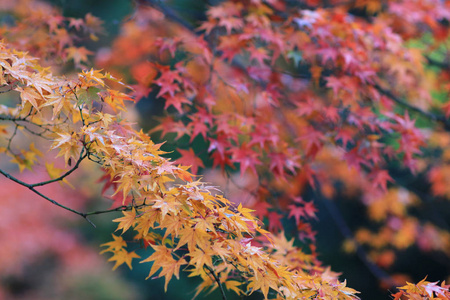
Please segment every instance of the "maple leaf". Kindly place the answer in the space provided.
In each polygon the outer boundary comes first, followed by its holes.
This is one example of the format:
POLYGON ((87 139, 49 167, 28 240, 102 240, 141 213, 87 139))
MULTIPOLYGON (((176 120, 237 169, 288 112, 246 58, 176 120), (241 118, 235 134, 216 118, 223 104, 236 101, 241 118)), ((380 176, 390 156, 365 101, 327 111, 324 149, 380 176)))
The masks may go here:
POLYGON ((177 150, 182 156, 175 161, 177 163, 187 166, 191 166, 191 170, 193 174, 198 174, 198 169, 199 167, 203 168, 205 167, 202 160, 195 154, 192 148, 189 148, 189 150, 177 149, 177 150))
POLYGON ((263 48, 257 48, 253 46, 247 49, 250 53, 250 59, 255 60, 260 64, 258 65, 264 65, 264 60, 268 60, 269 58, 268 54, 267 56, 267 51, 263 48))
POLYGON ((300 220, 300 218, 305 216, 305 212, 303 208, 293 204, 288 206, 288 207, 290 210, 288 217, 290 217, 288 218, 294 217, 297 225, 299 224, 300 220))
POLYGON ((84 47, 70 47, 66 49, 67 55, 67 60, 72 59, 73 59, 74 62, 76 66, 80 66, 82 61, 83 62, 87 62, 88 60, 87 56, 89 55, 93 55, 94 53, 88 50, 84 47))
POLYGON ((285 178, 285 174, 284 169, 288 169, 291 173, 295 174, 296 173, 295 168, 299 168, 299 164, 296 161, 299 157, 291 153, 290 149, 286 151, 288 153, 292 155, 286 155, 286 154, 282 152, 276 153, 270 153, 269 155, 270 161, 270 165, 269 167, 272 172, 278 176, 285 178))
MULTIPOLYGON (((52 180, 58 178, 66 172, 68 171, 66 170, 54 167, 54 163, 45 163, 45 165, 47 172, 52 180)), ((75 189, 75 187, 71 184, 68 182, 66 178, 62 178, 64 179, 61 179, 60 184, 64 183, 71 187, 73 189, 75 189)))
POLYGON ((281 218, 280 214, 274 211, 270 211, 267 216, 269 221, 269 231, 274 232, 272 231, 276 231, 282 228, 281 219, 281 218))
POLYGON ((210 130, 210 128, 205 124, 206 122, 211 123, 212 123, 212 119, 211 121, 207 120, 209 119, 207 116, 205 121, 205 118, 201 116, 197 118, 193 118, 192 116, 190 117, 191 121, 188 126, 192 132, 189 143, 190 142, 191 144, 197 136, 200 135, 206 140, 207 138, 207 134, 210 130))
POLYGON ((197 248, 194 252, 190 254, 191 258, 189 262, 189 264, 195 265, 195 266, 197 270, 201 270, 206 266, 210 267, 213 265, 212 261, 212 257, 215 253, 210 250, 205 249, 209 251, 205 253, 205 250, 197 248))
POLYGON ((176 93, 178 94, 172 95, 164 96, 165 100, 165 104, 164 109, 166 109, 170 106, 172 106, 181 114, 184 112, 182 108, 182 104, 191 104, 191 102, 180 93, 176 93))
POLYGON ((392 182, 394 181, 390 175, 389 174, 387 170, 380 170, 374 169, 369 175, 372 179, 372 185, 373 187, 377 187, 383 190, 383 191, 387 191, 387 182, 392 182))
POLYGON ((260 290, 263 294, 265 299, 269 299, 266 297, 268 296, 269 288, 271 287, 275 289, 277 288, 276 284, 274 283, 278 280, 276 280, 274 275, 261 273, 257 275, 259 276, 258 277, 254 276, 256 277, 251 278, 248 284, 248 288, 254 290, 260 290))
POLYGON ((237 281, 233 280, 228 280, 226 281, 225 282, 225 287, 229 290, 231 290, 235 292, 236 294, 240 295, 244 292, 243 291, 241 288, 238 287, 242 285, 242 282, 237 281))
POLYGON ((57 157, 64 156, 64 160, 68 165, 69 159, 73 158, 78 159, 80 151, 80 147, 78 139, 77 133, 73 132, 72 134, 63 132, 55 132, 58 137, 59 138, 55 138, 53 143, 49 149, 53 149, 60 148, 60 152, 58 153, 57 157))
POLYGON ((261 165, 261 161, 258 159, 259 155, 256 151, 252 150, 248 145, 244 144, 241 147, 233 152, 231 161, 236 162, 240 164, 241 175, 242 177, 245 172, 249 167, 253 172, 253 173, 257 175, 257 172, 255 166, 257 165, 261 165))
POLYGON ((29 87, 21 88, 23 87, 16 87, 15 90, 19 92, 22 100, 22 104, 25 108, 27 106, 25 106, 27 102, 31 104, 35 109, 39 111, 40 106, 43 101, 43 98, 41 94, 36 91, 36 89, 29 87))
POLYGON ((113 234, 112 235, 114 241, 106 243, 99 245, 102 247, 108 247, 108 248, 103 250, 100 252, 101 254, 105 252, 115 252, 127 246, 127 244, 123 239, 121 236, 117 236, 113 234))
POLYGON ((116 231, 122 229, 122 234, 127 231, 130 227, 134 225, 136 221, 136 211, 134 207, 133 207, 131 211, 132 212, 123 211, 122 214, 124 215, 123 217, 114 219, 113 222, 119 222, 116 231))
POLYGON ((179 165, 177 169, 175 171, 176 175, 182 180, 186 181, 187 182, 192 182, 194 175, 186 170, 190 167, 187 167, 179 165))
POLYGON ((423 282, 426 283, 425 287, 424 287, 426 292, 427 292, 430 297, 433 297, 434 295, 439 296, 446 296, 445 293, 448 289, 437 285, 438 282, 425 282, 427 281, 423 282))
POLYGON ((207 249, 208 245, 209 236, 205 230, 200 229, 196 228, 192 228, 188 226, 185 226, 184 228, 179 231, 179 241, 177 247, 174 249, 178 249, 183 245, 187 244, 189 251, 192 252, 194 251, 196 247, 198 247, 202 249, 207 249))
POLYGON ((149 262, 154 261, 149 274, 146 279, 150 278, 154 273, 161 269, 159 276, 165 276, 165 289, 167 292, 167 286, 173 275, 179 278, 179 270, 182 265, 187 263, 183 258, 178 261, 174 259, 172 255, 172 251, 164 246, 150 245, 154 250, 154 253, 146 259, 143 260, 139 263, 149 262))
POLYGON ((69 27, 74 27, 78 32, 83 26, 84 28, 84 20, 82 19, 70 18, 69 21, 70 19, 69 23, 69 27))
POLYGON ((340 139, 342 142, 342 147, 345 148, 346 148, 349 142, 352 142, 355 134, 355 132, 349 128, 344 128, 340 129, 335 139, 338 140, 340 139))
POLYGON ((110 261, 115 261, 115 266, 114 264, 113 270, 117 269, 118 267, 124 263, 126 263, 131 270, 132 268, 132 259, 135 258, 139 258, 141 257, 134 252, 128 252, 122 248, 118 251, 116 251, 112 257, 107 260, 110 261))
POLYGON ((187 264, 186 260, 182 258, 181 259, 170 262, 170 261, 161 266, 162 268, 160 273, 159 276, 164 276, 165 278, 165 284, 164 288, 167 293, 167 286, 173 275, 178 279, 179 279, 179 275, 180 267, 185 264, 187 264))
MULTIPOLYGON (((119 207, 129 205, 132 203, 132 198, 133 197, 129 196, 124 199, 123 196, 122 196, 118 194, 115 194, 111 196, 104 196, 104 197, 113 201, 113 202, 110 207, 110 209, 118 208, 119 207)), ((106 183, 104 187, 103 189, 105 189, 106 185, 106 183)))
POLYGON ((339 92, 343 87, 343 82, 338 78, 334 76, 329 76, 325 78, 327 82, 326 86, 330 88, 332 88, 334 96, 338 96, 339 92))
POLYGON ((394 294, 391 294, 392 297, 394 297, 393 300, 400 300, 401 298, 404 294, 404 293, 405 292, 401 291, 394 294))
POLYGON ((163 95, 167 93, 173 98, 176 92, 180 91, 180 88, 178 83, 182 83, 182 79, 180 76, 178 71, 172 70, 167 70, 164 68, 165 69, 159 70, 163 72, 162 73, 160 77, 156 80, 155 79, 155 84, 159 85, 161 87, 159 92, 156 97, 160 97, 163 95))
POLYGON ((175 58, 175 53, 179 43, 180 43, 181 38, 179 37, 177 37, 172 39, 170 38, 164 38, 166 39, 161 38, 157 38, 156 42, 155 40, 155 45, 159 47, 159 54, 161 55, 164 50, 168 50, 173 58, 174 56, 175 58))
MULTIPOLYGON (((380 234, 364 234, 367 246, 405 248, 415 241, 428 237, 418 248, 446 251, 446 236, 430 224, 425 230, 421 220, 408 217, 405 200, 393 201, 387 194, 383 201, 372 199, 374 192, 387 191, 387 182, 395 184, 386 170, 392 160, 413 170, 426 170, 428 160, 440 162, 429 174, 434 194, 447 195, 448 134, 434 123, 444 119, 431 108, 442 101, 434 96, 439 88, 447 94, 448 68, 435 72, 423 55, 434 57, 448 37, 449 7, 445 1, 389 1, 385 6, 374 0, 354 0, 352 4, 337 3, 324 8, 322 1, 307 0, 310 10, 299 10, 293 1, 223 1, 206 9, 207 21, 198 28, 211 35, 206 40, 189 33, 182 26, 164 26, 167 19, 161 13, 138 4, 132 18, 124 23, 116 42, 96 55, 102 65, 116 70, 129 70, 138 84, 135 93, 140 98, 159 86, 158 97, 164 98, 167 117, 153 130, 176 134, 175 141, 187 134, 191 144, 199 134, 209 144, 208 150, 214 167, 240 164, 242 181, 237 188, 255 191, 251 201, 272 201, 273 195, 281 196, 274 209, 265 202, 261 206, 260 215, 269 219, 269 228, 282 229, 281 215, 295 219, 297 235, 310 250, 311 256, 294 249, 294 241, 276 237, 269 246, 270 234, 258 227, 249 210, 240 205, 236 208, 225 198, 215 195, 200 180, 193 182, 187 167, 178 166, 159 156, 163 154, 146 134, 136 131, 122 116, 127 116, 125 100, 133 100, 123 92, 107 88, 106 81, 123 86, 119 81, 96 70, 84 71, 73 79, 55 77, 35 59, 12 49, 19 47, 39 56, 49 66, 56 62, 55 58, 72 59, 77 67, 86 62, 90 51, 76 47, 80 28, 95 40, 102 21, 88 14, 85 19, 66 18, 44 6, 13 5, 14 23, 0 29, 0 35, 11 44, 0 43, 0 94, 14 90, 20 94, 21 104, 16 108, 0 107, 2 121, 34 138, 43 137, 42 146, 48 137, 51 149, 58 149, 68 164, 79 158, 79 150, 88 151, 88 158, 100 164, 109 178, 106 185, 115 192, 114 199, 119 202, 118 191, 123 192, 122 206, 132 200, 139 206, 139 216, 134 208, 115 221, 123 233, 132 227, 138 234, 134 238, 154 248, 153 265, 149 276, 160 269, 160 277, 165 276, 165 289, 172 276, 178 277, 181 265, 190 264, 191 275, 199 276, 203 281, 198 291, 209 286, 216 287, 214 280, 202 267, 210 266, 227 288, 246 295, 260 289, 266 299, 271 288, 278 298, 358 299, 346 283, 323 271, 318 261, 310 219, 315 218, 317 211, 312 201, 303 201, 300 196, 308 192, 308 185, 330 196, 337 183, 344 190, 363 195, 370 213, 374 209, 393 215, 386 227, 390 240, 380 234), (351 13, 355 7, 364 8, 363 17, 351 13), (421 128, 410 117, 408 111, 414 111, 421 128), (111 108, 115 112, 109 116, 99 112, 111 108), (245 176, 249 169, 263 176, 245 176), (427 41, 422 50, 412 44, 427 41), (161 63, 141 63, 149 57, 161 63), (420 147, 433 146, 433 151, 421 151, 420 147), (364 14, 383 10, 369 18, 364 14), (402 116, 391 112, 406 111, 402 116), (176 178, 177 185, 168 182, 176 178)), ((33 168, 39 154, 30 145, 30 151, 10 147, 19 138, 2 133, 2 149, 20 169, 33 168)), ((134 252, 128 253, 123 238, 114 236, 114 242, 104 244, 117 267, 125 262, 131 268, 134 252)), ((437 284, 424 281, 406 286, 404 296, 447 296, 437 284)), ((195 169, 204 165, 190 148, 181 157, 195 169)), ((65 170, 55 168, 54 164, 46 164, 50 177, 59 178, 65 170)), ((448 60, 440 50, 438 65, 448 60)), ((444 104, 441 112, 448 117, 450 109, 444 104)))
POLYGON ((164 136, 168 133, 171 132, 176 133, 176 135, 175 139, 180 139, 183 135, 188 134, 188 130, 187 128, 182 121, 176 121, 172 118, 171 117, 167 117, 162 120, 159 125, 152 129, 151 132, 153 132, 162 131, 161 135, 164 136))
POLYGON ((317 211, 316 206, 315 208, 313 201, 304 203, 304 212, 311 218, 316 218, 315 212, 316 213, 317 211))
MULTIPOLYGON (((150 229, 155 227, 155 223, 161 224, 160 226, 161 228, 165 227, 167 230, 167 234, 173 233, 170 230, 170 226, 168 226, 163 222, 167 221, 168 219, 167 218, 162 220, 161 212, 160 210, 153 207, 145 207, 143 212, 140 216, 137 223, 136 227, 134 229, 139 232, 142 236, 147 237, 150 229)), ((169 220, 173 220, 174 219, 169 219, 169 220)))

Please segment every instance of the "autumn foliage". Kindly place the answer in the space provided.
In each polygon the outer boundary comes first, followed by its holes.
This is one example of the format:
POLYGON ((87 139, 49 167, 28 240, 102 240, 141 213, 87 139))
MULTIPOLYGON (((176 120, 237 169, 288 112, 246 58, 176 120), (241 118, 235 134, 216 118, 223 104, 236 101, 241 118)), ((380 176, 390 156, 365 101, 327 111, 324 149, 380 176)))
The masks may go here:
POLYGON ((121 30, 110 46, 96 52, 86 49, 84 41, 96 41, 104 31, 101 20, 90 14, 81 19, 64 17, 58 9, 37 1, 19 1, 4 5, 3 10, 13 16, 15 21, 0 28, 1 105, 0 109, 1 175, 44 199, 93 223, 93 215, 120 212, 111 241, 101 245, 116 268, 124 264, 131 268, 135 262, 150 263, 148 278, 164 277, 166 286, 183 271, 202 280, 195 293, 218 289, 225 300, 228 290, 244 297, 258 291, 267 299, 358 299, 358 292, 320 262, 312 221, 317 221, 317 203, 323 203, 346 238, 342 249, 358 255, 387 290, 399 286, 391 296, 396 299, 450 299, 449 286, 442 282, 403 283, 386 271, 401 252, 414 245, 423 252, 439 252, 448 264, 450 252, 449 212, 443 209, 427 219, 416 212, 430 204, 449 209, 450 80, 450 3, 438 0, 418 1, 281 1, 223 1, 206 9, 203 21, 190 23, 163 1, 137 0, 133 14, 121 23, 121 30), (43 188, 55 184, 72 185, 68 179, 76 175, 83 164, 104 174, 97 182, 104 197, 114 200, 109 209, 86 212, 84 206, 64 205, 43 188), (334 202, 343 198, 357 199, 365 209, 366 226, 351 232, 334 202), (39 180, 18 174, 15 169, 44 171, 49 178, 39 180), (148 132, 136 127, 132 110, 139 105, 153 110, 140 109, 140 123, 148 132), (222 181, 226 187, 209 184, 222 181))

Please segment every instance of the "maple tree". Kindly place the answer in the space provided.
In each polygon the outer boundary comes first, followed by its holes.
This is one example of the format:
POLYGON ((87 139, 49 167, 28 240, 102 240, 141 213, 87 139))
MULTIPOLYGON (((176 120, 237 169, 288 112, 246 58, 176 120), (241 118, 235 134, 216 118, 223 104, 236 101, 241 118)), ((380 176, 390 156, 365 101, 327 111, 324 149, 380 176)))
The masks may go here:
MULTIPOLYGON (((436 212, 429 221, 411 213, 429 202, 443 202, 442 207, 448 207, 448 167, 450 68, 449 40, 450 4, 444 1, 279 1, 225 1, 207 8, 204 21, 193 25, 160 1, 136 1, 133 15, 121 24, 121 31, 109 49, 98 52, 94 64, 108 72, 92 69, 87 56, 96 54, 82 44, 83 39, 97 40, 103 30, 99 19, 90 14, 82 19, 64 17, 57 9, 38 1, 18 1, 5 8, 16 15, 15 22, 0 28, 1 91, 6 100, 0 107, 2 155, 10 159, 10 166, 0 168, 1 174, 46 200, 91 222, 93 215, 121 212, 112 241, 102 245, 116 268, 126 263, 131 269, 135 260, 152 263, 148 277, 165 277, 165 290, 171 279, 184 271, 203 280, 196 292, 218 289, 225 300, 227 289, 243 296, 259 290, 266 299, 358 299, 357 292, 321 263, 311 222, 317 218, 317 202, 322 201, 347 239, 342 247, 349 252, 356 252, 382 284, 389 287, 402 284, 382 269, 391 266, 401 251, 415 244, 423 251, 439 251, 449 260, 450 235, 444 212, 436 212), (85 212, 51 197, 40 188, 59 182, 68 185, 82 163, 104 172, 102 194, 114 200, 110 209, 85 212), (367 216, 375 224, 352 233, 331 198, 360 198, 367 209, 367 216), (163 113, 155 117, 157 125, 150 128, 151 137, 128 121, 130 106, 160 102, 163 113), (208 168, 219 168, 226 181, 236 191, 226 198, 209 182, 208 168), (49 179, 30 183, 12 172, 11 165, 17 165, 20 171, 44 165, 49 179), (145 258, 137 253, 138 248, 121 234, 131 231, 145 250, 145 258), (81 72, 56 77, 52 72, 62 73, 69 63, 81 72), (428 181, 430 193, 424 193, 415 183, 418 179, 428 181), (413 183, 401 182, 406 173, 413 183), (56 154, 52 158, 42 154, 49 150, 56 154), (124 77, 129 86, 117 78, 124 77)), ((424 280, 399 287, 394 299, 448 299, 450 286, 424 280)))

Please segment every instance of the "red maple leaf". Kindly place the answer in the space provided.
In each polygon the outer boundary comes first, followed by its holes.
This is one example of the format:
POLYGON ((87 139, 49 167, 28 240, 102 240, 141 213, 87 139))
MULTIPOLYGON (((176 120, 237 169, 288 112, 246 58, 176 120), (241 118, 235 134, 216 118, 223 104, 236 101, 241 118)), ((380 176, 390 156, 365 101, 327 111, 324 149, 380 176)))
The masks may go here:
POLYGON ((202 160, 195 154, 192 148, 189 148, 189 150, 177 149, 177 150, 181 155, 182 156, 175 161, 177 164, 181 164, 185 166, 191 166, 191 170, 193 174, 197 174, 198 170, 199 166, 200 167, 204 168, 205 167, 202 160))
POLYGON ((261 165, 261 163, 259 159, 258 160, 259 154, 259 153, 255 151, 246 144, 243 144, 240 148, 236 149, 233 150, 231 162, 235 162, 240 164, 241 176, 245 173, 245 171, 249 168, 252 170, 255 175, 259 175, 258 174, 255 167, 257 165, 261 165))
POLYGON ((191 104, 191 101, 190 101, 180 93, 178 93, 173 96, 172 95, 168 95, 164 97, 166 99, 164 109, 166 109, 170 106, 173 106, 181 114, 183 113, 182 104, 191 104))
POLYGON ((168 67, 163 66, 165 67, 160 68, 161 75, 155 82, 155 84, 159 85, 161 88, 158 94, 157 95, 158 98, 166 93, 169 93, 172 97, 174 96, 176 92, 180 91, 179 83, 181 83, 182 79, 177 70, 168 70, 168 67))
POLYGON ((270 58, 267 54, 266 50, 263 48, 257 48, 253 46, 252 46, 247 49, 250 53, 250 59, 252 60, 256 60, 259 64, 260 65, 264 65, 264 60, 268 60, 270 58))
POLYGON ((292 204, 287 207, 290 209, 290 212, 288 216, 289 218, 294 217, 296 222, 296 225, 298 225, 300 221, 300 218, 305 216, 305 210, 301 207, 294 204, 292 204))
POLYGON ((316 214, 315 214, 317 211, 316 206, 315 208, 313 201, 304 203, 304 207, 303 208, 305 213, 311 218, 316 218, 316 214))
POLYGON ((189 124, 189 128, 192 132, 189 143, 190 142, 191 144, 197 135, 201 135, 206 141, 207 137, 207 134, 210 130, 203 120, 203 118, 197 117, 192 117, 191 115, 190 119, 192 120, 189 124))
POLYGON ((387 182, 395 182, 389 174, 387 170, 383 170, 375 169, 369 174, 369 178, 371 178, 372 184, 373 187, 382 189, 383 191, 387 191, 387 182))
POLYGON ((267 216, 269 221, 269 231, 274 232, 280 230, 282 227, 281 221, 281 217, 277 212, 273 211, 270 211, 267 216))

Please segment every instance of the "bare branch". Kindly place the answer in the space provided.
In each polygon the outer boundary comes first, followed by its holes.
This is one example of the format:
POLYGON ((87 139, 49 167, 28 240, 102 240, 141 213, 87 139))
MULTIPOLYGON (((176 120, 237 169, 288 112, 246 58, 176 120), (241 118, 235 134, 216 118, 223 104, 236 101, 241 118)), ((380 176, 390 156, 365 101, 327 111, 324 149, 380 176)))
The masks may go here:
POLYGON ((87 216, 83 213, 75 210, 63 205, 56 201, 46 196, 40 192, 35 189, 33 185, 24 182, 15 177, 8 173, 0 169, 0 173, 4 175, 7 178, 25 187, 26 187, 35 193, 53 204, 62 208, 66 210, 74 213, 83 217, 84 219, 87 216))
POLYGON ((78 168, 80 164, 88 155, 88 153, 84 153, 85 149, 86 148, 82 148, 79 159, 77 161, 73 168, 72 168, 68 171, 59 177, 47 181, 31 184, 28 185, 31 187, 42 186, 55 182, 63 180, 64 178, 68 176, 78 168))

